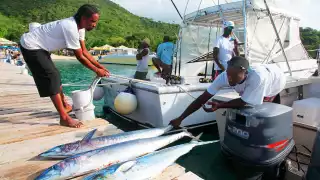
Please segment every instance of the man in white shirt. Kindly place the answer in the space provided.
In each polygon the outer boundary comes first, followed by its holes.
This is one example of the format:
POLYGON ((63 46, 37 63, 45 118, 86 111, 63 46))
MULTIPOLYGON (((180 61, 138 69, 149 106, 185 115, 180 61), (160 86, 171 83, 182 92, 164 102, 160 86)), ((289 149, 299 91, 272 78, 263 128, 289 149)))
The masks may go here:
POLYGON ((214 68, 215 72, 212 76, 214 80, 220 73, 221 73, 227 69, 227 63, 234 55, 239 56, 238 44, 237 40, 233 39, 231 36, 232 32, 234 28, 234 22, 230 21, 226 21, 223 23, 224 31, 223 35, 217 38, 215 42, 213 51, 214 63, 214 68))
POLYGON ((109 76, 108 70, 97 62, 88 52, 85 47, 84 39, 86 30, 89 31, 95 28, 99 18, 99 11, 94 5, 85 4, 79 8, 75 16, 47 23, 35 28, 31 31, 22 35, 20 42, 20 48, 25 61, 32 74, 39 93, 40 97, 50 97, 60 115, 60 124, 64 126, 79 128, 83 124, 71 118, 68 114, 68 112, 72 111, 72 108, 66 101, 62 90, 60 74, 52 61, 50 54, 51 51, 55 51, 67 48, 73 50, 76 57, 81 63, 101 77, 105 76, 109 76))
POLYGON ((220 108, 237 108, 242 107, 248 104, 251 105, 258 105, 264 102, 269 102, 280 103, 279 93, 285 88, 286 81, 286 77, 282 71, 278 66, 274 64, 264 65, 260 65, 253 68, 249 68, 249 63, 246 59, 242 57, 236 56, 231 59, 228 63, 228 69, 219 75, 207 90, 201 95, 193 102, 189 106, 182 114, 182 115, 175 119, 170 122, 173 126, 178 127, 185 118, 202 107, 207 112, 213 112, 220 108), (207 103, 208 105, 212 105, 211 109, 204 106, 204 104, 211 98, 221 89, 226 87, 233 88, 237 92, 238 92, 241 98, 235 99, 228 102, 221 102, 221 103, 212 101, 207 103), (278 98, 276 101, 276 96, 278 98))

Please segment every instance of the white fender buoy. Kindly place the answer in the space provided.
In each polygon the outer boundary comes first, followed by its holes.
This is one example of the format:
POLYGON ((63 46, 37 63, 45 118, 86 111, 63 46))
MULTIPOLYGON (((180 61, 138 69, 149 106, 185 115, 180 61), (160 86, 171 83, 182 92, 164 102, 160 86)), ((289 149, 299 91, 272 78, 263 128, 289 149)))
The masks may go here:
POLYGON ((124 92, 122 92, 118 94, 114 101, 114 106, 117 112, 121 114, 126 115, 131 113, 136 110, 137 106, 137 100, 136 96, 130 93, 124 92))
POLYGON ((104 92, 103 87, 96 87, 93 94, 93 100, 97 101, 102 99, 104 95, 104 92))

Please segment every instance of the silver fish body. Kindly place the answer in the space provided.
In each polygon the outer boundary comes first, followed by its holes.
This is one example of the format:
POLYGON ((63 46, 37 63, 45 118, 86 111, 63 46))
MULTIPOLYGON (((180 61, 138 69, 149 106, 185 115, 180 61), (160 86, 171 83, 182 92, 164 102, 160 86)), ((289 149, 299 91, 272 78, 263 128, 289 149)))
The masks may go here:
POLYGON ((36 180, 57 180, 64 179, 86 174, 103 168, 108 167, 114 164, 120 163, 134 159, 137 157, 150 153, 184 137, 193 137, 190 133, 186 132, 182 132, 177 134, 165 136, 144 139, 140 139, 121 143, 93 150, 75 155, 65 159, 47 169, 36 178, 36 180))
POLYGON ((39 156, 43 157, 56 158, 64 158, 88 151, 115 144, 134 140, 148 138, 157 137, 162 135, 172 129, 172 126, 166 126, 168 127, 160 128, 155 128, 140 130, 121 133, 108 136, 104 136, 100 137, 92 138, 96 130, 94 130, 88 133, 82 140, 78 141, 57 146, 47 151, 40 154, 39 156))
POLYGON ((153 178, 162 173, 165 169, 171 165, 180 157, 186 154, 192 150, 196 146, 198 146, 218 142, 218 141, 199 142, 193 141, 192 142, 184 144, 171 147, 158 151, 149 154, 138 158, 136 160, 130 161, 123 163, 114 165, 110 167, 103 169, 84 178, 84 180, 98 180, 102 179, 107 180, 144 180, 148 179, 153 178))

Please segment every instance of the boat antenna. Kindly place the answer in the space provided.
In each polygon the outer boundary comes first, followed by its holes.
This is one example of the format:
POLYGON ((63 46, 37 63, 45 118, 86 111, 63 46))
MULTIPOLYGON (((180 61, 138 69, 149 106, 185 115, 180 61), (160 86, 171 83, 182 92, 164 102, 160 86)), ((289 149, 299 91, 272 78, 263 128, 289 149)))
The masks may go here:
POLYGON ((183 20, 183 18, 176 6, 174 2, 172 1, 174 0, 171 0, 171 1, 177 12, 182 20, 183 20))
POLYGON ((292 76, 292 72, 289 64, 288 59, 285 53, 280 37, 278 33, 274 22, 270 11, 267 3, 266 0, 264 0, 264 1, 266 8, 268 14, 274 30, 275 32, 279 43, 284 57, 286 61, 290 75, 291 76, 292 76))

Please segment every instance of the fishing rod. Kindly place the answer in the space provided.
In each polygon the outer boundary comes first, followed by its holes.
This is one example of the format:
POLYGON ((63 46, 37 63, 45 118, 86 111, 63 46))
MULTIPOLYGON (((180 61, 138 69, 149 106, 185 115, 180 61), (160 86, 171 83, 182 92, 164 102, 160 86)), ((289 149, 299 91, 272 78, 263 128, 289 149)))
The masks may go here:
MULTIPOLYGON (((183 22, 184 20, 181 14, 173 1, 174 0, 171 0, 171 1, 173 5, 180 17, 183 22)), ((179 64, 178 76, 180 76, 181 66, 181 49, 180 49, 180 53, 178 54, 180 54, 179 59, 180 57, 179 64)), ((181 38, 180 41, 179 48, 182 48, 181 47, 181 38)), ((176 74, 176 67, 175 69, 175 76, 176 74)), ((177 66, 177 63, 176 64, 177 66)))
POLYGON ((180 47, 179 45, 178 47, 179 40, 180 39, 178 35, 175 33, 176 39, 177 37, 175 52, 174 51, 175 55, 175 66, 174 75, 176 76, 177 71, 177 67, 178 63, 177 65, 178 61, 177 63, 178 59, 178 53, 177 52, 179 46, 180 47))
MULTIPOLYGON (((209 38, 208 41, 208 54, 207 58, 209 58, 210 46, 211 32, 212 28, 210 24, 209 38)), ((205 80, 207 76, 208 66, 208 61, 206 61, 205 72, 205 80)))
POLYGON ((177 12, 182 20, 183 20, 183 18, 176 6, 174 2, 172 1, 174 0, 171 0, 171 1, 177 12))

